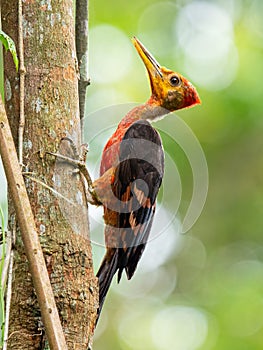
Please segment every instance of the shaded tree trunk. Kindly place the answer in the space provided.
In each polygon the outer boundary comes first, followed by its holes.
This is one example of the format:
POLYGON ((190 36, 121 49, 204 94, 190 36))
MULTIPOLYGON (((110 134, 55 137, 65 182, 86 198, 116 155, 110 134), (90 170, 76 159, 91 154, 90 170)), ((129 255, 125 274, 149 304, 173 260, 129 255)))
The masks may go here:
MULTIPOLYGON (((86 349, 92 337, 96 315, 98 293, 96 280, 93 271, 86 200, 83 181, 79 174, 74 174, 72 166, 57 160, 52 156, 46 156, 45 152, 61 152, 70 156, 73 154, 69 141, 60 141, 64 137, 69 137, 78 147, 81 140, 78 99, 77 61, 75 53, 74 34, 73 2, 69 0, 59 1, 44 1, 38 2, 26 0, 23 3, 23 26, 26 75, 25 82, 25 124, 23 158, 24 170, 34 174, 26 178, 26 184, 46 261, 53 289, 69 349, 86 349), (55 194, 46 187, 41 182, 55 189, 59 194, 55 194)), ((10 326, 8 349, 42 349, 47 348, 45 332, 42 328, 40 312, 33 286, 23 245, 17 230, 10 326)), ((5 52, 4 62, 5 70, 5 94, 6 108, 16 146, 18 141, 19 113, 19 77, 16 72, 10 54, 5 52)), ((2 0, 2 20, 3 30, 17 42, 18 32, 17 0, 2 0)), ((10 202, 9 209, 9 223, 11 227, 14 223, 14 213, 10 202)))

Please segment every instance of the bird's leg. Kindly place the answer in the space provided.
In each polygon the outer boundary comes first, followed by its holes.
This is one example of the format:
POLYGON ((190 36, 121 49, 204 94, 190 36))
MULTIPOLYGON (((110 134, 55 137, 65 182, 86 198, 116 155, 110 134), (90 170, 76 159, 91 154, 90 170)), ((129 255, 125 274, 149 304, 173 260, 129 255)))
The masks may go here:
POLYGON ((61 140, 65 140, 69 142, 73 151, 73 154, 74 158, 69 157, 61 154, 59 153, 55 153, 46 151, 45 153, 56 157, 66 162, 75 166, 77 171, 81 173, 84 177, 86 180, 88 187, 88 192, 87 199, 90 204, 99 206, 102 205, 102 204, 93 186, 92 180, 85 163, 87 158, 88 148, 87 144, 83 144, 80 149, 80 153, 78 153, 77 148, 74 143, 70 138, 66 137, 61 140))

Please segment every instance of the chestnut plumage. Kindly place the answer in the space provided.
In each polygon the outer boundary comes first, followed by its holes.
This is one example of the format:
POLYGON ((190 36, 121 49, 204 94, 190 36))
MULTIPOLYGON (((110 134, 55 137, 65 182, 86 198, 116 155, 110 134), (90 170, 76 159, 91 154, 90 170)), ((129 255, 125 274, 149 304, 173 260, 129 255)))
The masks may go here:
POLYGON ((190 82, 180 74, 167 69, 161 66, 138 39, 134 37, 133 42, 136 49, 143 61, 148 72, 151 86, 151 97, 146 103, 131 110, 120 122, 115 132, 108 141, 103 151, 100 169, 100 178, 94 182, 94 188, 104 207, 105 235, 106 253, 97 274, 99 282, 99 301, 98 318, 113 277, 117 271, 117 281, 121 279, 124 270, 128 279, 132 277, 143 252, 149 236, 155 212, 157 195, 162 182, 164 170, 164 154, 160 135, 149 123, 175 110, 193 106, 201 103, 196 90, 190 82))

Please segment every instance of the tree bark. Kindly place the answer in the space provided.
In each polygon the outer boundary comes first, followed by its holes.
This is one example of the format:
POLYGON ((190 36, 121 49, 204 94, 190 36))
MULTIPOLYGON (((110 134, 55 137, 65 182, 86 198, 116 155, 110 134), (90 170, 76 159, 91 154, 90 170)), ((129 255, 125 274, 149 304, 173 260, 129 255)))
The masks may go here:
POLYGON ((75 24, 76 32, 76 49, 78 61, 79 74, 80 76, 78 84, 79 100, 79 106, 81 125, 82 130, 83 128, 84 119, 85 111, 85 105, 86 89, 89 84, 88 69, 88 0, 76 0, 76 26, 75 24))
MULTIPOLYGON (((26 0, 23 3, 23 27, 26 75, 25 82, 25 124, 23 157, 24 170, 33 173, 36 180, 26 176, 26 184, 49 274, 69 349, 86 349, 91 341, 95 322, 98 296, 97 283, 93 270, 85 192, 82 177, 78 174, 74 174, 72 166, 57 160, 52 156, 46 156, 45 152, 61 152, 69 156, 73 154, 69 141, 61 141, 63 137, 70 137, 78 148, 81 140, 78 100, 77 60, 75 52, 73 6, 73 2, 69 0, 51 2, 47 0, 39 2, 26 0), (55 189, 60 195, 56 195, 40 182, 55 189)), ((8 349, 47 349, 45 332, 42 326, 40 313, 19 231, 17 231, 10 326, 8 349)), ((4 62, 5 68, 5 94, 6 108, 16 146, 18 141, 19 111, 19 77, 16 72, 10 54, 5 52, 4 62)), ((2 19, 3 29, 17 43, 18 31, 17 0, 2 0, 2 19)), ((14 213, 11 203, 9 209, 9 224, 14 225, 14 213)))

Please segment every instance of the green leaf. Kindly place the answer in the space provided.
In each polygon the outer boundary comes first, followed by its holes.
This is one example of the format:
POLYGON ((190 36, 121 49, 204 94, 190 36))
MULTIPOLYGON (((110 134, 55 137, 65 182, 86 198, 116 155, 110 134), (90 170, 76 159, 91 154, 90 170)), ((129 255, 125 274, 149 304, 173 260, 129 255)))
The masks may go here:
POLYGON ((18 70, 18 58, 14 41, 5 33, 0 29, 0 40, 5 48, 6 50, 10 50, 11 54, 12 54, 13 60, 15 64, 16 70, 18 70))

